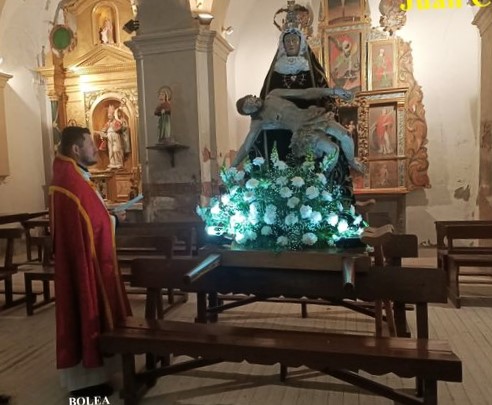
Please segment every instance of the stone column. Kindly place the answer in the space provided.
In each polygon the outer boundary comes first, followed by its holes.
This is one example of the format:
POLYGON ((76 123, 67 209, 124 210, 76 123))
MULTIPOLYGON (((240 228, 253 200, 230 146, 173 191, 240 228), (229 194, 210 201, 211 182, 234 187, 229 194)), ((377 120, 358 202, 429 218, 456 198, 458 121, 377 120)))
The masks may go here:
POLYGON ((492 43, 492 7, 483 7, 478 11, 473 22, 478 27, 481 37, 481 83, 480 106, 480 141, 479 184, 478 202, 479 212, 479 219, 486 220, 492 220, 492 76, 490 73, 492 70, 492 48, 490 44, 492 43))
POLYGON ((13 76, 0 72, 0 184, 2 180, 10 174, 9 166, 8 149, 7 139, 6 124, 5 108, 4 97, 4 89, 7 82, 13 76))
POLYGON ((139 96, 140 126, 139 144, 142 167, 142 180, 145 199, 145 216, 148 221, 156 221, 168 218, 188 217, 193 214, 201 196, 209 195, 217 181, 217 162, 218 150, 229 151, 229 145, 222 145, 227 139, 227 100, 225 70, 227 56, 231 49, 225 40, 207 26, 200 26, 190 13, 188 0, 147 0, 141 3, 139 10, 140 29, 137 35, 130 41, 126 43, 132 51, 137 62, 137 77, 139 96), (171 135, 177 146, 158 144, 158 117, 154 115, 158 100, 158 89, 163 86, 168 86, 172 89, 171 112, 171 135))

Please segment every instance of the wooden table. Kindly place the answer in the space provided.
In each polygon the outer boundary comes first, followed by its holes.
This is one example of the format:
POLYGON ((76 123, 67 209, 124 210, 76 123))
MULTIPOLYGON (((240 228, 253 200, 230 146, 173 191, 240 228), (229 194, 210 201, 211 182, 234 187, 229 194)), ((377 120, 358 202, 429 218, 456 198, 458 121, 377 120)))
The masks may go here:
POLYGON ((368 257, 358 252, 343 251, 303 252, 288 252, 278 253, 263 251, 239 251, 204 248, 200 251, 199 260, 219 254, 219 261, 210 260, 209 265, 198 265, 206 271, 190 271, 190 266, 186 267, 175 261, 175 263, 157 260, 136 261, 132 267, 133 277, 138 277, 139 267, 143 266, 154 275, 153 285, 165 288, 176 288, 184 291, 197 293, 197 322, 216 321, 219 313, 236 303, 219 306, 218 294, 244 294, 263 299, 275 297, 322 299, 336 303, 346 299, 372 301, 379 299, 391 300, 400 305, 394 305, 398 336, 406 335, 406 326, 405 303, 416 303, 417 327, 418 338, 428 338, 427 303, 445 303, 447 298, 445 273, 441 270, 424 268, 388 267, 368 266, 368 257), (348 288, 342 269, 348 258, 355 261, 355 276, 353 286, 348 288))
MULTIPOLYGON (((197 293, 197 320, 201 322, 214 319, 217 312, 222 310, 218 304, 217 295, 230 293, 251 295, 264 298, 281 296, 294 298, 303 297, 338 302, 345 299, 360 299, 365 301, 390 300, 400 304, 411 303, 416 304, 417 326, 417 338, 428 338, 428 303, 447 303, 445 274, 442 270, 425 268, 385 267, 366 267, 367 262, 362 254, 348 251, 302 252, 287 252, 276 254, 271 252, 247 251, 220 251, 222 259, 220 265, 192 282, 189 287, 197 293), (356 272, 353 288, 345 288, 342 266, 344 258, 351 258, 359 262, 360 266, 356 272)), ((398 326, 398 335, 404 335, 403 326, 407 325, 404 305, 395 305, 395 316, 398 326)), ((205 255, 217 253, 217 250, 204 249, 201 253, 205 255)))

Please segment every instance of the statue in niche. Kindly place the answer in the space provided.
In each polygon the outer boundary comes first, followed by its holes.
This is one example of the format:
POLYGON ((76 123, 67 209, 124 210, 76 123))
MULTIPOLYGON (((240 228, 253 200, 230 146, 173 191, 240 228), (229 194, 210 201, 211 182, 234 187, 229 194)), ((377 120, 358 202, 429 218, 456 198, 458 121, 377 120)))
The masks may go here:
POLYGON ((158 142, 163 143, 172 141, 171 134, 171 109, 172 91, 169 86, 162 86, 159 90, 158 95, 158 99, 159 103, 156 108, 154 114, 159 117, 158 124, 158 142))
MULTIPOLYGON (((107 148, 109 159, 108 169, 119 169, 123 167, 125 151, 124 133, 126 132, 128 137, 128 127, 125 128, 124 123, 118 117, 117 108, 111 104, 108 106, 107 121, 103 128, 99 131, 94 131, 101 136, 102 140, 98 150, 105 150, 102 148, 107 148), (106 146, 102 146, 105 142, 106 146)), ((128 147, 129 149, 129 142, 128 147)))
POLYGON ((113 44, 115 43, 114 39, 113 30, 113 24, 110 18, 106 17, 103 22, 103 24, 101 28, 100 29, 100 39, 102 44, 113 44))

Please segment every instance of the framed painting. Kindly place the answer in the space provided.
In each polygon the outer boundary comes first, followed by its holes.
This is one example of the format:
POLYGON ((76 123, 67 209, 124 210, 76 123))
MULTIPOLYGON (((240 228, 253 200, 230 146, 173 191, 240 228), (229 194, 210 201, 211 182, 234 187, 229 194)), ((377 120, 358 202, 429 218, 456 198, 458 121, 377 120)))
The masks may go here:
POLYGON ((399 169, 400 165, 398 160, 385 160, 381 161, 374 161, 370 162, 369 172, 370 174, 370 189, 395 189, 399 187, 399 180, 400 176, 399 169))
POLYGON ((328 35, 327 46, 327 55, 329 83, 330 87, 337 87, 354 92, 359 92, 363 87, 363 79, 361 74, 363 66, 362 32, 358 31, 345 31, 333 33, 328 35))
POLYGON ((370 105, 368 111, 368 143, 369 149, 368 153, 369 159, 374 158, 381 158, 396 157, 398 153, 398 135, 397 106, 395 102, 390 104, 381 104, 370 105))
POLYGON ((368 42, 368 89, 373 90, 388 89, 397 87, 398 83, 398 47, 396 41, 392 39, 384 40, 368 42))
POLYGON ((328 25, 332 26, 352 24, 362 21, 363 19, 365 8, 364 0, 326 0, 326 10, 328 25))

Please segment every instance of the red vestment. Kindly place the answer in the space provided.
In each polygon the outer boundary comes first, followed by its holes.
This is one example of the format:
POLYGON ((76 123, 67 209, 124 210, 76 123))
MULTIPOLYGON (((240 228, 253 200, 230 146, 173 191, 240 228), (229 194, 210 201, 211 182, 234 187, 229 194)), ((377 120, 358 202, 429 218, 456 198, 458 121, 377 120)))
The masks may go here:
POLYGON ((55 159, 53 166, 53 180, 50 189, 51 205, 50 209, 51 225, 55 257, 56 332, 57 342, 57 368, 62 369, 72 367, 80 363, 87 368, 99 367, 103 364, 101 354, 98 348, 98 336, 103 331, 110 330, 132 312, 122 282, 116 259, 114 232, 109 213, 90 182, 83 177, 83 170, 70 158, 60 156, 55 159))
POLYGON ((385 132, 389 131, 390 127, 394 124, 394 121, 392 115, 387 113, 388 114, 382 114, 377 118, 376 123, 375 131, 376 133, 379 145, 381 145, 384 141, 384 136, 385 132))

